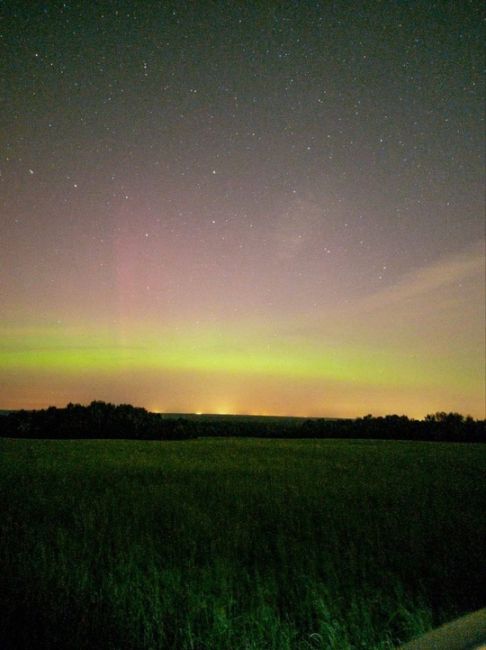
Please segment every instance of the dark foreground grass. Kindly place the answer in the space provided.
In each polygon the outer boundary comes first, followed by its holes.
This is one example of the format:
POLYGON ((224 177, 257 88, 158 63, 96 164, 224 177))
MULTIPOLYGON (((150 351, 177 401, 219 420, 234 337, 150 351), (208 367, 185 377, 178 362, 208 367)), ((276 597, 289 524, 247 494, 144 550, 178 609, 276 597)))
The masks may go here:
POLYGON ((0 543, 0 648, 90 648, 250 650, 389 648, 447 619, 483 605, 481 587, 484 493, 481 489, 486 447, 473 445, 373 441, 210 439, 178 442, 85 441, 0 441, 1 538, 0 543))

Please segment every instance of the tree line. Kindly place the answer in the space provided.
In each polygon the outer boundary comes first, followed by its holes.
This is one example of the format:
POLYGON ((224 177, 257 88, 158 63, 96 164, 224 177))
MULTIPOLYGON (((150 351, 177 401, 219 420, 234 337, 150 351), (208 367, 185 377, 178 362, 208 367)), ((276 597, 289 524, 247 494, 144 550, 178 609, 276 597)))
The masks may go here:
POLYGON ((375 417, 371 415, 351 420, 306 420, 302 427, 306 433, 306 437, 322 437, 405 440, 449 442, 486 442, 486 420, 475 420, 469 416, 464 416, 458 413, 437 412, 426 416, 423 420, 412 419, 402 415, 389 415, 382 417, 375 417))
POLYGON ((65 438, 94 439, 100 438, 109 439, 150 439, 179 440, 195 437, 196 433, 193 429, 191 422, 182 418, 162 419, 159 414, 152 413, 143 408, 125 404, 116 405, 99 401, 93 401, 87 406, 69 403, 65 408, 50 407, 46 409, 29 411, 25 410, 13 411, 0 418, 0 435, 19 438, 46 438, 61 439, 65 438))
POLYGON ((19 438, 84 439, 98 439, 178 440, 213 436, 222 437, 311 438, 375 439, 457 442, 486 442, 486 421, 455 413, 440 412, 426 416, 423 420, 410 419, 406 416, 390 415, 382 417, 367 416, 354 419, 309 419, 289 418, 193 416, 164 416, 127 404, 116 405, 94 400, 87 406, 69 403, 65 408, 50 407, 46 409, 12 411, 0 417, 0 436, 19 438))

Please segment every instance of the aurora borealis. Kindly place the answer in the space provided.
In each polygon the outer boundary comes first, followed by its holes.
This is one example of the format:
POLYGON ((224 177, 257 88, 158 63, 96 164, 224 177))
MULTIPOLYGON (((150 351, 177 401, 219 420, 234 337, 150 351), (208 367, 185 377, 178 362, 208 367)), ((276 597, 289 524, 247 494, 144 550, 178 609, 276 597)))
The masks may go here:
POLYGON ((6 54, 2 58, 6 102, 2 106, 0 200, 1 219, 0 408, 28 408, 104 399, 169 412, 211 412, 325 416, 401 413, 416 417, 443 409, 485 418, 485 297, 483 107, 483 14, 480 2, 340 3, 316 2, 123 2, 3 3, 0 35, 6 54))

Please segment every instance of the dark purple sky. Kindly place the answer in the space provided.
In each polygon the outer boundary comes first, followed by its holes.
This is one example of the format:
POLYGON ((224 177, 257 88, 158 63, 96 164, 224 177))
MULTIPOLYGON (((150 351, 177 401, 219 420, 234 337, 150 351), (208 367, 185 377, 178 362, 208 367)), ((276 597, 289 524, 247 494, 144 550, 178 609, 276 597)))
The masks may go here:
POLYGON ((127 401, 160 410, 342 415, 399 411, 418 416, 434 410, 457 410, 484 417, 484 85, 481 73, 484 57, 484 14, 480 2, 244 2, 83 2, 43 3, 3 2, 1 9, 3 102, 1 110, 1 222, 0 407, 34 406, 100 399, 127 401))

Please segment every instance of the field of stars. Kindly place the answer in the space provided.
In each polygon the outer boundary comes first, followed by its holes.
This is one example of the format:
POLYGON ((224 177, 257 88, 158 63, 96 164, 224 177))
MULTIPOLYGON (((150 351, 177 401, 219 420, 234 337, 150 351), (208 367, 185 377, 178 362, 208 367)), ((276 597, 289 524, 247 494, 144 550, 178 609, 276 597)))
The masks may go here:
POLYGON ((484 13, 481 2, 152 2, 7 2, 1 4, 0 41, 3 45, 0 159, 0 408, 34 408, 99 399, 130 403, 158 411, 347 417, 396 413, 417 417, 436 411, 454 411, 485 418, 484 86, 481 73, 484 57, 484 13))

